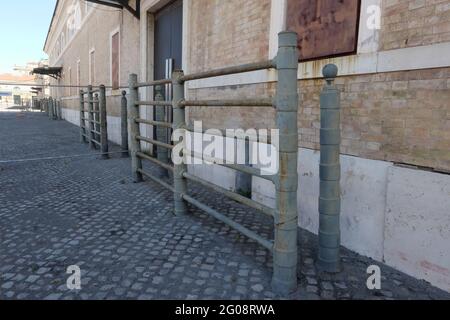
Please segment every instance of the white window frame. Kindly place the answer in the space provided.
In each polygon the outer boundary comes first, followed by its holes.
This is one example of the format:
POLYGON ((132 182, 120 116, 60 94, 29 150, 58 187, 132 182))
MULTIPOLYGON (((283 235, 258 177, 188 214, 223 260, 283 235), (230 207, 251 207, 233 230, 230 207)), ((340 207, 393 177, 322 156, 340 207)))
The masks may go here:
POLYGON ((115 34, 118 34, 119 38, 119 51, 118 55, 119 55, 118 59, 119 65, 118 67, 119 87, 118 89, 112 89, 112 92, 120 91, 121 70, 121 33, 120 26, 116 27, 111 33, 110 31, 109 42, 110 62, 109 64, 110 68, 110 83, 111 87, 113 86, 112 71, 112 39, 115 34))
POLYGON ((84 0, 85 4, 85 14, 88 15, 94 8, 95 4, 93 3, 89 3, 88 1, 84 0))
POLYGON ((92 73, 93 75, 92 68, 94 67, 94 74, 95 74, 95 65, 96 61, 95 56, 95 48, 91 48, 89 52, 89 84, 94 86, 95 76, 93 80, 92 77, 92 73), (92 53, 94 53, 94 65, 93 67, 92 64, 92 61, 91 56, 92 58, 92 53))
POLYGON ((72 94, 72 67, 69 67, 68 70, 68 86, 69 84, 68 90, 69 88, 68 92, 68 96, 71 96, 72 94))
POLYGON ((81 90, 80 86, 81 84, 81 61, 79 58, 76 63, 77 67, 77 86, 79 87, 78 90, 81 90))

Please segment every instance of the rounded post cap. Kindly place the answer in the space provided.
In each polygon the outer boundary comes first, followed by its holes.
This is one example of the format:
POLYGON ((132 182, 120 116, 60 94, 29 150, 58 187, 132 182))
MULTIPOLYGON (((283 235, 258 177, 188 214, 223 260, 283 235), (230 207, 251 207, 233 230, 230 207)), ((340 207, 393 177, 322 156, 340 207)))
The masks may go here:
POLYGON ((122 92, 123 97, 124 96, 126 96, 126 91, 124 89, 122 92))
POLYGON ((338 67, 334 64, 328 64, 323 68, 322 72, 323 76, 327 79, 329 79, 336 78, 338 74, 338 67))

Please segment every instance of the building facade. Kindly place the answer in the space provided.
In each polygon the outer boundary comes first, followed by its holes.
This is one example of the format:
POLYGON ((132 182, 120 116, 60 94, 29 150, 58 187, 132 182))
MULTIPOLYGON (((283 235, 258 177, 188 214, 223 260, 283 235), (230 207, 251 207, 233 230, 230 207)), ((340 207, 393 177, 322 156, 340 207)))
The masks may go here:
MULTIPOLYGON (((323 85, 321 70, 328 63, 335 63, 339 69, 338 85, 342 93, 342 213, 341 224, 343 245, 361 254, 374 258, 420 279, 424 279, 450 292, 450 77, 450 0, 352 0, 338 1, 280 0, 180 0, 176 1, 156 0, 130 1, 130 6, 138 11, 139 19, 128 11, 83 1, 58 1, 45 47, 50 59, 50 66, 63 66, 63 74, 58 84, 95 85, 104 84, 108 86, 108 129, 114 142, 120 142, 120 94, 131 72, 138 74, 140 82, 164 78, 166 70, 180 68, 188 73, 275 58, 277 49, 277 34, 287 28, 300 33, 299 45, 302 58, 299 62, 298 86, 301 97, 299 105, 299 226, 314 233, 318 231, 320 91, 323 85)), ((190 99, 251 98, 274 93, 275 73, 269 70, 196 81, 189 84, 186 93, 190 99)), ((201 120, 205 128, 273 128, 275 123, 273 111, 260 112, 255 109, 212 109, 196 107, 187 109, 190 121, 201 120)), ((79 125, 78 89, 69 87, 53 89, 51 95, 62 100, 64 118, 79 125)), ((225 167, 190 167, 195 173, 229 189, 235 189, 235 173, 225 167)), ((268 205, 274 206, 274 187, 259 179, 253 178, 253 198, 268 205)), ((153 92, 145 91, 142 98, 149 100, 153 92)), ((143 116, 152 117, 152 109, 148 108, 143 116)), ((154 133, 152 127, 145 127, 149 137, 154 133)))

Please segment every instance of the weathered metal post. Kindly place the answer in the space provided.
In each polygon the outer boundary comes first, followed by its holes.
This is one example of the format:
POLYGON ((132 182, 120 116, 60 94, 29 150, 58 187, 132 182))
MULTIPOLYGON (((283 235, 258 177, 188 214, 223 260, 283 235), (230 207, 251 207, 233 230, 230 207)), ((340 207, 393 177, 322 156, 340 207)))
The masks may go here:
MULTIPOLYGON (((161 147, 156 145, 156 152, 158 160, 164 163, 169 163, 168 150, 169 149, 161 147)), ((155 106, 155 120, 159 122, 166 122, 166 111, 165 113, 166 107, 164 106, 155 106)), ((156 129, 156 140, 164 143, 168 143, 167 134, 168 132, 166 128, 161 127, 157 126, 156 129)), ((163 101, 165 100, 164 96, 162 92, 162 86, 155 86, 155 101, 163 101)), ((168 177, 169 174, 167 170, 163 168, 159 168, 160 173, 161 177, 168 177)))
POLYGON ((55 99, 53 99, 53 120, 57 120, 58 116, 57 109, 58 111, 57 106, 57 100, 55 99))
POLYGON ((48 116, 50 120, 53 120, 54 115, 53 114, 54 109, 53 106, 53 100, 50 96, 48 103, 48 116))
POLYGON ((62 114, 61 101, 57 101, 56 103, 57 109, 57 120, 62 120, 62 114))
POLYGON ((276 102, 276 126, 279 131, 279 169, 278 180, 276 184, 276 194, 277 208, 275 216, 275 233, 273 266, 274 270, 272 285, 275 292, 285 295, 295 291, 297 287, 298 246, 297 241, 298 217, 297 204, 298 174, 297 170, 298 158, 298 128, 297 119, 299 99, 297 83, 298 63, 297 34, 293 32, 280 32, 279 37, 279 47, 276 62, 278 73, 278 82, 276 102))
POLYGON ((80 142, 82 143, 84 143, 88 140, 86 139, 87 131, 85 130, 86 124, 84 118, 85 118, 84 107, 84 94, 83 90, 80 90, 79 96, 80 104, 80 142))
MULTIPOLYGON (((100 118, 99 120, 100 114, 100 109, 99 104, 100 106, 99 99, 99 94, 97 91, 94 95, 93 115, 94 123, 94 131, 98 133, 93 134, 98 142, 102 141, 101 140, 101 135, 100 130, 101 132, 100 118)), ((96 147, 98 146, 97 144, 96 147)))
POLYGON ((94 123, 93 110, 94 112, 94 104, 93 87, 90 85, 88 88, 88 128, 89 144, 91 149, 95 149, 95 144, 93 140, 95 140, 95 136, 94 129, 95 128, 94 123))
POLYGON ((127 112, 127 104, 126 91, 122 91, 121 104, 121 147, 122 151, 123 151, 121 155, 123 159, 124 158, 129 157, 128 146, 128 133, 127 112))
MULTIPOLYGON (((252 198, 252 182, 253 176, 249 174, 242 172, 238 171, 237 173, 236 171, 236 191, 237 193, 250 199, 252 198)), ((251 166, 250 161, 250 143, 249 139, 245 139, 244 143, 245 145, 245 150, 244 148, 245 156, 245 165, 247 166, 251 166)), ((237 153, 242 151, 240 150, 236 150, 236 154, 239 154, 237 153)), ((240 146, 239 142, 235 145, 240 146)))
POLYGON ((340 145, 341 141, 340 128, 340 92, 334 84, 334 81, 338 73, 338 69, 336 65, 330 64, 324 67, 323 72, 326 82, 320 97, 321 117, 320 142, 321 151, 320 154, 320 187, 319 210, 320 219, 319 226, 319 239, 318 266, 321 270, 332 273, 336 273, 340 271, 340 179, 341 175, 340 158, 340 145))
POLYGON ((99 105, 100 131, 101 135, 100 139, 101 145, 102 159, 108 159, 109 157, 108 153, 109 151, 108 141, 107 118, 107 114, 106 93, 106 89, 104 85, 100 85, 99 105))
MULTIPOLYGON (((185 99, 185 85, 180 79, 184 76, 184 72, 180 70, 176 70, 172 74, 173 102, 172 100, 173 112, 173 121, 174 137, 176 132, 183 130, 184 133, 182 137, 182 141, 173 139, 174 144, 183 144, 182 150, 186 150, 186 128, 185 109, 179 104, 185 99)), ((182 196, 187 193, 187 181, 182 174, 187 173, 187 166, 185 160, 185 154, 180 155, 173 155, 173 157, 180 156, 183 158, 183 163, 174 165, 174 187, 175 191, 174 196, 174 205, 175 215, 180 216, 184 215, 188 212, 186 203, 182 196)))
POLYGON ((130 74, 129 83, 129 91, 128 116, 129 134, 130 132, 129 142, 130 152, 132 160, 132 176, 135 183, 143 182, 142 174, 137 170, 142 169, 142 161, 137 155, 138 152, 141 152, 141 147, 140 142, 136 138, 139 134, 140 130, 139 125, 136 121, 137 118, 139 118, 139 107, 135 104, 138 100, 138 88, 136 87, 137 83, 137 74, 130 74))

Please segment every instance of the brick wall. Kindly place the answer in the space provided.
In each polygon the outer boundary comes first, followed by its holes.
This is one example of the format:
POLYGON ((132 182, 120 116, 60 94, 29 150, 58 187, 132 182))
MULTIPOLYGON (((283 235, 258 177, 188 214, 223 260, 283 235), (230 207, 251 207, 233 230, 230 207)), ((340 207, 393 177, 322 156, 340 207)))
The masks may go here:
MULTIPOLYGON (((435 69, 349 76, 338 78, 337 82, 342 92, 342 153, 365 158, 405 163, 450 171, 450 68, 435 69)), ((200 0, 194 2, 190 17, 191 29, 189 68, 191 72, 267 59, 270 15, 270 1, 262 0, 241 2, 233 0, 225 1, 200 0)), ((441 42, 450 40, 450 1, 434 0, 385 0, 384 5, 381 44, 383 50, 441 42)), ((205 127, 220 128, 274 128, 274 113, 272 109, 247 108, 189 108, 189 120, 203 120, 205 127)), ((305 80, 299 82, 301 93, 301 101, 299 116, 299 147, 319 150, 319 133, 320 121, 319 96, 324 80, 305 80)), ((275 84, 260 84, 191 90, 188 99, 248 98, 274 95, 275 84)))
POLYGON ((446 0, 383 0, 382 22, 380 50, 386 50, 418 46, 450 41, 450 1, 446 0))
MULTIPOLYGON (((342 153, 372 159, 384 160, 411 164, 439 169, 450 170, 450 89, 450 68, 435 69, 367 75, 339 78, 337 82, 342 92, 342 153)), ((299 117, 300 137, 300 146, 315 149, 319 149, 319 131, 320 121, 318 97, 323 84, 321 80, 301 81, 302 103, 301 112, 299 117)))
MULTIPOLYGON (((110 71, 111 67, 110 52, 110 33, 120 27, 120 86, 127 86, 129 73, 139 73, 139 21, 129 13, 100 6, 98 9, 92 9, 93 13, 89 16, 82 27, 70 43, 58 61, 54 61, 55 65, 64 67, 62 77, 58 81, 52 80, 53 84, 70 85, 69 72, 71 68, 71 85, 77 85, 77 61, 80 60, 80 84, 86 87, 89 83, 89 53, 91 49, 95 49, 95 80, 93 85, 97 86, 101 84, 108 86, 112 85, 110 71)), ((78 96, 80 88, 52 88, 51 96, 58 99, 64 98, 61 103, 63 108, 78 110, 79 106, 78 96)), ((112 94, 108 88, 107 109, 109 116, 120 116, 120 110, 121 90, 115 90, 112 94)), ((68 0, 63 6, 71 5, 68 0)), ((84 1, 82 6, 84 18, 84 1)), ((59 57, 52 57, 53 61, 59 57)))
POLYGON ((271 0, 248 0, 244 1, 238 0, 197 0, 192 2, 192 7, 190 11, 190 34, 189 71, 193 72, 231 65, 258 61, 268 59, 268 52, 271 0))
MULTIPOLYGON (((342 77, 337 79, 337 83, 342 93, 342 153, 365 158, 404 163, 450 171, 450 79, 450 68, 435 69, 342 77)), ((205 128, 274 128, 274 111, 264 108, 190 108, 189 115, 190 121, 203 120, 205 128)), ((320 126, 319 96, 324 80, 305 80, 299 82, 301 101, 299 108, 299 147, 319 150, 320 126)), ((217 99, 224 98, 274 96, 275 84, 259 84, 221 88, 201 89, 190 93, 190 99, 217 99)))

